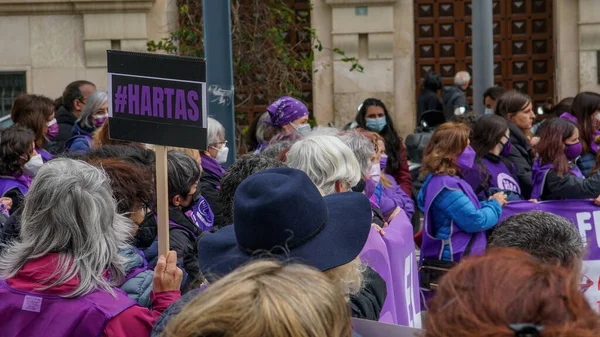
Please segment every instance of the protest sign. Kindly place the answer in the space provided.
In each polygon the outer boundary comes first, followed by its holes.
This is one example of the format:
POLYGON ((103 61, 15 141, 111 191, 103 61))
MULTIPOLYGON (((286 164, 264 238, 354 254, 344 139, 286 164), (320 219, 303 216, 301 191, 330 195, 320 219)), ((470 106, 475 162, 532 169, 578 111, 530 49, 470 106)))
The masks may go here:
POLYGON ((410 221, 403 211, 391 221, 389 226, 384 229, 385 233, 383 237, 372 227, 367 242, 360 255, 361 260, 372 268, 386 281, 387 291, 387 296, 380 315, 380 322, 395 324, 419 328, 421 327, 421 316, 418 275, 415 248, 413 240, 413 229, 410 221))
POLYGON ((164 256, 169 250, 167 156, 166 146, 189 148, 203 150, 207 148, 206 70, 205 60, 196 58, 108 50, 107 57, 109 104, 109 134, 112 139, 159 145, 155 147, 156 159, 157 208, 158 222, 159 253, 164 256))
POLYGON ((420 336, 423 332, 423 330, 409 327, 396 325, 362 319, 352 318, 352 325, 354 331, 355 331, 363 337, 388 337, 392 336, 397 337, 415 337, 420 336))
POLYGON ((600 207, 596 206, 592 200, 561 200, 559 201, 548 201, 536 203, 526 201, 510 202, 503 209, 501 221, 513 215, 524 212, 533 211, 542 211, 552 213, 567 218, 575 225, 584 241, 586 248, 586 252, 584 256, 583 269, 582 285, 585 285, 585 296, 596 311, 600 311, 600 207))

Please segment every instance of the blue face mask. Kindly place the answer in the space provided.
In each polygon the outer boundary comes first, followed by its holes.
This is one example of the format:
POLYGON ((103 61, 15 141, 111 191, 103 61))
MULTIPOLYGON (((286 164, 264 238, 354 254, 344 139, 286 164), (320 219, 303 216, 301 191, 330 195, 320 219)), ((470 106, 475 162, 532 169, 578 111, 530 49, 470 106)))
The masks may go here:
POLYGON ((371 130, 374 131, 379 132, 387 125, 386 116, 379 118, 367 118, 366 121, 366 127, 371 130))
POLYGON ((493 111, 494 110, 490 108, 486 108, 484 112, 485 115, 490 115, 494 113, 493 111))

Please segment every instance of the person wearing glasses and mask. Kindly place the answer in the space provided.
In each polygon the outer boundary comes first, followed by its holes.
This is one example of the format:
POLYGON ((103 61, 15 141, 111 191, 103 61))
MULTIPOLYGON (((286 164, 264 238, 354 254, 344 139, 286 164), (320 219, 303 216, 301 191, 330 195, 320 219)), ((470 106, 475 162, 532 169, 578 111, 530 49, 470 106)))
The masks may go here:
POLYGON ((67 142, 65 146, 67 151, 73 153, 87 153, 92 147, 92 136, 105 122, 108 118, 108 93, 104 91, 95 91, 89 98, 79 118, 72 128, 72 136, 67 142))
POLYGON ((201 157, 202 173, 199 186, 202 195, 208 203, 214 215, 214 226, 221 226, 225 225, 221 206, 218 200, 218 192, 220 188, 220 182, 226 170, 221 165, 227 161, 229 152, 225 138, 225 128, 216 120, 209 117, 207 129, 208 146, 207 150, 201 153, 201 157))

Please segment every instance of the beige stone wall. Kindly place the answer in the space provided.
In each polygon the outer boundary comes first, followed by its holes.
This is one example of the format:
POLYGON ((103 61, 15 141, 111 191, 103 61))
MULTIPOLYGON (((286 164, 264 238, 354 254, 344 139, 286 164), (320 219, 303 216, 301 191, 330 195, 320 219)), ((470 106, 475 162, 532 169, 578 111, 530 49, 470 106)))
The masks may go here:
POLYGON ((54 0, 28 5, 26 0, 0 2, 0 71, 25 71, 27 75, 27 86, 30 93, 42 94, 54 98, 59 96, 66 85, 73 81, 83 79, 94 82, 100 89, 106 89, 107 84, 106 67, 106 49, 116 49, 138 51, 145 51, 147 39, 158 39, 168 36, 168 32, 176 27, 177 9, 175 0, 150 0, 105 2, 101 0, 92 2, 65 0, 54 0))
POLYGON ((413 9, 411 0, 313 0, 313 12, 311 21, 325 48, 338 48, 344 51, 347 57, 356 57, 364 68, 364 72, 350 71, 350 64, 342 61, 342 57, 329 51, 316 53, 314 68, 316 72, 313 79, 313 100, 315 117, 320 125, 332 122, 341 127, 354 120, 358 105, 371 96, 382 100, 395 120, 398 130, 403 137, 412 131, 415 121, 414 70, 413 9), (356 6, 367 7, 367 15, 357 15, 356 6))

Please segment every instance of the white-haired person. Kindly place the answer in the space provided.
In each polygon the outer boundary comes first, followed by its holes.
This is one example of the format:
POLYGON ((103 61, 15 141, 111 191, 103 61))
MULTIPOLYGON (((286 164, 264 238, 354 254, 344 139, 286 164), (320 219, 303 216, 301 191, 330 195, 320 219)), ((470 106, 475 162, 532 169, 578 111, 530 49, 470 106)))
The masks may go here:
MULTIPOLYGON (((305 138, 295 143, 287 153, 286 166, 304 171, 319 190, 324 197, 350 191, 352 187, 356 186, 362 178, 361 169, 353 151, 338 138, 333 136, 315 136, 305 138)), ((383 306, 387 292, 385 281, 373 270, 365 266, 366 269, 362 276, 367 279, 364 287, 349 299, 354 316, 365 316, 369 319, 377 320, 383 306)), ((349 203, 348 208, 354 207, 349 203)))
POLYGON ((65 146, 67 152, 85 154, 92 148, 92 139, 93 135, 108 119, 108 93, 104 91, 95 91, 89 98, 79 118, 73 126, 72 132, 72 136, 67 142, 65 146))
POLYGON ((125 261, 118 253, 119 249, 126 247, 133 231, 133 223, 126 217, 117 213, 117 206, 106 174, 100 169, 83 162, 69 159, 56 159, 44 165, 37 174, 26 197, 22 218, 20 238, 4 250, 0 259, 0 317, 7 318, 0 321, 0 329, 2 337, 31 336, 80 336, 137 337, 148 336, 155 322, 163 310, 179 298, 182 271, 176 267, 177 254, 173 252, 161 257, 154 271, 152 302, 152 311, 139 306, 117 287, 125 278, 125 261))
POLYGON ((442 97, 444 108, 444 115, 447 121, 451 121, 455 119, 455 117, 468 113, 470 110, 466 96, 466 91, 469 85, 471 78, 470 74, 465 71, 458 71, 454 78, 454 85, 444 87, 442 91, 442 97))
POLYGON ((218 200, 218 192, 220 188, 220 182, 223 177, 225 170, 222 166, 227 160, 229 154, 229 150, 225 136, 225 129, 222 124, 213 118, 208 117, 208 121, 207 130, 208 148, 201 152, 201 166, 203 171, 201 177, 199 187, 202 195, 208 203, 214 215, 214 226, 218 227, 226 225, 223 215, 221 206, 218 200))
POLYGON ((414 202, 411 197, 404 192, 391 175, 389 175, 382 171, 380 164, 381 159, 385 152, 384 138, 376 133, 365 131, 364 133, 355 130, 344 133, 338 137, 352 150, 359 163, 364 183, 364 192, 366 196, 370 198, 371 202, 380 209, 386 221, 389 222, 398 214, 403 210, 409 219, 414 214, 414 202))

